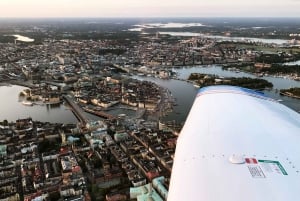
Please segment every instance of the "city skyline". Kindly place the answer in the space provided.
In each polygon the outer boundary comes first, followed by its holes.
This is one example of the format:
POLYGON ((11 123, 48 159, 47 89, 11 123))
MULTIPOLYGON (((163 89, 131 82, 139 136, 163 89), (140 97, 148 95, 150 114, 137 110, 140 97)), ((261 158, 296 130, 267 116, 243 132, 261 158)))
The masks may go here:
POLYGON ((298 9, 300 5, 300 0, 288 0, 284 1, 276 0, 253 0, 249 2, 234 0, 226 0, 228 1, 216 0, 207 1, 201 0, 188 0, 184 1, 174 0, 173 1, 169 0, 162 1, 154 0, 150 1, 132 0, 113 1, 105 0, 101 1, 93 0, 86 1, 80 0, 54 0, 50 1, 30 0, 25 1, 19 0, 4 0, 0 2, 0 18, 42 18, 65 17, 300 17, 298 9))

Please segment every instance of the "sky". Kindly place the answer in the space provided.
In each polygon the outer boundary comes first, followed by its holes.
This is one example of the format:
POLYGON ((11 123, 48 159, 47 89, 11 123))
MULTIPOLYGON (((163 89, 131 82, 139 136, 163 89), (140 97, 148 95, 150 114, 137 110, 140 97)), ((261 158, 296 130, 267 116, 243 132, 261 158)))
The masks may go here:
POLYGON ((19 18, 76 17, 300 17, 300 0, 215 0, 0 0, 0 18, 19 18))

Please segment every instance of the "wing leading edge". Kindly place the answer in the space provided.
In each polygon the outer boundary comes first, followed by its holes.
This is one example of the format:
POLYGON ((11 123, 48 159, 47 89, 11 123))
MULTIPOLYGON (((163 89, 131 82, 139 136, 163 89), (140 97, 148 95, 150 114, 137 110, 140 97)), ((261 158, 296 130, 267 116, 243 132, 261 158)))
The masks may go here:
POLYGON ((168 201, 195 200, 216 201, 285 200, 298 200, 300 193, 300 114, 258 92, 243 88, 230 86, 213 86, 200 89, 180 135, 177 144, 168 197, 168 201))

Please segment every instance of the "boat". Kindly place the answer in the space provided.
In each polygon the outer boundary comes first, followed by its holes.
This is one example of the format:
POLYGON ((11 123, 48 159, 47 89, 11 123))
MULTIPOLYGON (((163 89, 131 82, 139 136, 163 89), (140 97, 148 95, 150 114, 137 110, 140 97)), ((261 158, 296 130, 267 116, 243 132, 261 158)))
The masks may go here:
POLYGON ((258 77, 263 77, 265 75, 262 73, 257 74, 258 77))
POLYGON ((33 102, 27 101, 23 101, 22 104, 26 106, 33 106, 33 102))
POLYGON ((200 86, 195 84, 193 86, 196 88, 200 88, 200 86))

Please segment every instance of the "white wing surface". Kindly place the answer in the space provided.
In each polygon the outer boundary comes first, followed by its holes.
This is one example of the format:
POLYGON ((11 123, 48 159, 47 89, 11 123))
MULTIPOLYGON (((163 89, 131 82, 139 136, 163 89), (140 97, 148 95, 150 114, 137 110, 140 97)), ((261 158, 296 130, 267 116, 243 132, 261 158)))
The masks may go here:
POLYGON ((287 201, 293 201, 300 200, 300 114, 277 102, 257 92, 243 88, 228 86, 213 86, 200 89, 178 139, 169 190, 168 201, 287 201))

